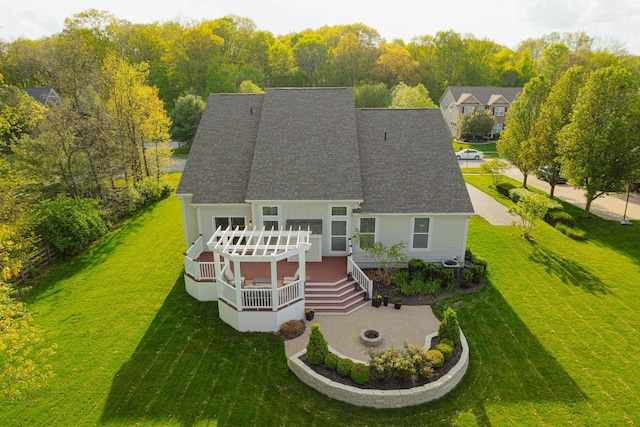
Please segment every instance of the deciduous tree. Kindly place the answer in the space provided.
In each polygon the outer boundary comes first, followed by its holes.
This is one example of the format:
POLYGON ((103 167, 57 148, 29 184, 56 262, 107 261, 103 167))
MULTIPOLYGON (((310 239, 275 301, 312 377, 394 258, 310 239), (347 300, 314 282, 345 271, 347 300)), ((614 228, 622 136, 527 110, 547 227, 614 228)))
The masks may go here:
POLYGON ((170 115, 172 123, 171 130, 171 134, 174 140, 184 142, 191 144, 195 135, 206 104, 199 96, 192 94, 187 94, 177 99, 170 115))
POLYGON ((590 206, 593 200, 605 194, 621 191, 632 178, 640 163, 640 96, 638 92, 638 82, 629 71, 621 67, 609 67, 598 70, 591 74, 580 92, 571 117, 571 122, 561 130, 559 137, 559 150, 564 171, 576 186, 585 190, 586 204, 582 218, 588 218, 590 206))
POLYGON ((391 108, 437 108, 436 104, 432 101, 426 88, 421 83, 414 87, 410 87, 403 83, 401 83, 393 89, 392 95, 391 108))
POLYGON ((483 109, 475 109, 474 111, 468 114, 463 114, 458 120, 458 132, 459 136, 465 139, 480 140, 484 137, 489 135, 495 123, 495 119, 493 115, 490 111, 483 109))

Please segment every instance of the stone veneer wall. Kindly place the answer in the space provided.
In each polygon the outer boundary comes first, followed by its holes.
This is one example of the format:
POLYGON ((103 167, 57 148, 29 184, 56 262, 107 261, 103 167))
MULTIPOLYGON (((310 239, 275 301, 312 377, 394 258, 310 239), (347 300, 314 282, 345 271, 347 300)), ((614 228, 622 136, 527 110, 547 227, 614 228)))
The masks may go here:
MULTIPOLYGON (((461 357, 457 364, 445 375, 437 380, 422 386, 409 389, 391 390, 361 389, 332 381, 318 374, 301 361, 298 358, 307 351, 304 349, 289 358, 288 364, 293 373, 304 383, 331 398, 358 406, 381 408, 397 408, 417 405, 441 398, 453 389, 462 379, 467 371, 469 360, 469 348, 465 335, 461 332, 461 342, 463 349, 461 357)), ((426 346, 430 347, 431 339, 437 333, 426 336, 426 346)), ((345 357, 331 348, 331 352, 341 357, 345 357)))

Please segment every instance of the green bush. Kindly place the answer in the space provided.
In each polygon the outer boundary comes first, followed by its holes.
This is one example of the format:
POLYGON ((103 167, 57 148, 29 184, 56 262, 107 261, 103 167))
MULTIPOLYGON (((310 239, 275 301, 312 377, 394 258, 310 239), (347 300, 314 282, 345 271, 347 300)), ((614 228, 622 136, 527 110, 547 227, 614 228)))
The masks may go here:
POLYGON ((447 360, 451 357, 453 352, 453 348, 452 347, 448 345, 443 343, 440 343, 436 345, 436 350, 440 351, 444 357, 445 360, 447 360))
POLYGON ((474 275, 472 270, 471 269, 463 268, 462 271, 460 285, 463 288, 469 288, 471 285, 472 280, 474 275))
POLYGON ((454 344, 460 342, 460 329, 458 321, 456 312, 450 307, 444 311, 444 317, 439 327, 438 333, 439 339, 448 339, 452 340, 454 344))
POLYGON ((424 281, 420 278, 415 278, 411 280, 410 285, 408 289, 410 292, 404 295, 411 296, 416 295, 422 292, 422 291, 424 287, 424 281))
POLYGON ((343 358, 338 361, 337 366, 337 371, 340 375, 345 376, 349 376, 351 372, 354 365, 354 363, 351 359, 347 358, 343 358))
MULTIPOLYGON (((408 345, 405 341, 405 351, 400 351, 392 347, 392 348, 379 352, 369 352, 370 358, 369 366, 371 371, 371 375, 378 379, 407 378, 414 379, 418 377, 429 378, 433 376, 433 361, 438 359, 428 355, 423 346, 408 345)), ((442 353, 438 354, 442 357, 442 353)))
POLYGON ((331 353, 329 353, 325 358, 324 363, 326 367, 332 370, 336 370, 340 357, 335 354, 331 353))
POLYGON ((445 268, 441 269, 441 285, 446 288, 448 289, 453 286, 454 278, 455 274, 453 269, 451 268, 445 268))
POLYGON ((422 271, 425 269, 426 263, 424 260, 416 258, 412 258, 408 263, 408 271, 412 278, 416 271, 422 271))
POLYGON ((465 253, 465 260, 473 263, 475 256, 470 248, 466 248, 465 253))
POLYGON ((523 195, 531 193, 529 189, 523 188, 514 188, 509 191, 509 197, 514 203, 518 203, 518 202, 523 195))
POLYGON ((481 283, 484 278, 485 278, 486 274, 487 265, 486 261, 482 260, 483 259, 476 258, 470 270, 471 270, 473 276, 472 278, 472 282, 477 283, 481 283))
POLYGON ((364 384, 369 381, 370 377, 370 368, 366 365, 362 363, 355 363, 351 369, 350 376, 352 380, 358 384, 364 384))
POLYGON ((515 188, 513 184, 504 182, 497 184, 496 186, 496 190, 501 194, 507 197, 510 197, 510 191, 514 188, 515 188))
MULTIPOLYGON (((441 281, 438 279, 432 279, 425 282, 424 283, 424 292, 434 294, 434 295, 438 293, 441 287, 441 281)), ((453 285, 453 281, 451 281, 452 286, 453 285)))
POLYGON ((396 273, 395 273, 392 278, 393 283, 398 287, 401 287, 409 282, 409 272, 407 271, 401 271, 396 273))
POLYGON ((329 353, 328 344, 323 335, 321 331, 318 323, 314 323, 309 337, 309 341, 306 350, 307 358, 311 364, 316 365, 322 364, 329 353))
POLYGON ((147 178, 135 183, 134 187, 140 195, 140 208, 150 205, 169 196, 172 189, 171 185, 163 179, 159 180, 155 178, 147 178))
POLYGON ((562 210, 556 209, 547 212, 545 216, 544 220, 551 225, 554 226, 559 223, 571 228, 575 227, 576 221, 574 217, 570 214, 562 210))
POLYGON ((454 348, 454 344, 452 340, 447 338, 439 338, 438 343, 440 344, 444 344, 448 345, 452 348, 454 348))
POLYGON ((76 197, 70 197, 62 194, 53 199, 40 202, 33 211, 36 230, 46 242, 58 249, 65 256, 73 256, 79 254, 88 244, 104 235, 108 230, 108 224, 103 218, 104 213, 96 200, 76 197))
POLYGON ((572 239, 580 241, 586 239, 586 232, 580 229, 569 227, 561 223, 556 223, 555 228, 572 239))
POLYGON ((439 350, 435 349, 433 350, 428 350, 426 353, 428 357, 433 361, 431 362, 433 367, 441 367, 444 363, 444 355, 439 350))
POLYGON ((441 279, 442 275, 442 268, 440 265, 432 263, 428 263, 430 264, 427 264, 424 270, 424 275, 427 281, 428 280, 441 279))

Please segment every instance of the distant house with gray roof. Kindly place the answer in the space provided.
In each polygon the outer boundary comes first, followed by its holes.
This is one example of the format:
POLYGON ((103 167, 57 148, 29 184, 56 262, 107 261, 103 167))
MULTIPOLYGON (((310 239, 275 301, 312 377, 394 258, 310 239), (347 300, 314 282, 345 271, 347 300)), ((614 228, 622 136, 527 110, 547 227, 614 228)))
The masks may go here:
POLYGON ((365 250, 351 238, 358 229, 363 236, 362 245, 376 241, 388 246, 404 241, 406 256, 432 262, 464 258, 469 218, 473 215, 473 208, 440 113, 437 109, 355 109, 352 88, 273 88, 262 94, 210 94, 177 191, 177 196, 181 199, 186 243, 185 276, 187 291, 198 300, 219 300, 223 320, 240 330, 274 330, 285 320, 302 317, 304 307, 312 297, 309 290, 319 283, 340 282, 351 280, 347 290, 361 292, 356 303, 350 303, 346 287, 339 302, 314 301, 315 310, 342 311, 361 305, 363 294, 371 298, 372 284, 360 269, 375 266, 365 250), (341 262, 344 266, 339 279, 320 278, 341 262), (255 271, 261 263, 269 263, 261 274, 255 271))
POLYGON ((45 87, 43 88, 24 88, 21 89, 34 99, 46 107, 50 106, 55 105, 59 102, 61 98, 53 88, 49 87, 45 87))
POLYGON ((522 87, 466 86, 451 86, 443 93, 439 103, 441 112, 448 127, 451 136, 457 136, 457 126, 460 114, 468 114, 477 109, 489 110, 493 115, 496 121, 492 131, 492 135, 500 132, 504 129, 506 112, 516 97, 518 93, 522 92, 522 87))

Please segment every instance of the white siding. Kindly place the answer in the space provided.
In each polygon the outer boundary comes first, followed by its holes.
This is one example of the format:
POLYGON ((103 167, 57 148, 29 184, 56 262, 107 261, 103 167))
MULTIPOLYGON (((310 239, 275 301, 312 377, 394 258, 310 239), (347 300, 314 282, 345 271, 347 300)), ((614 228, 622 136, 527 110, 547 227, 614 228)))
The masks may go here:
POLYGON ((242 205, 218 205, 198 206, 197 209, 199 217, 200 229, 200 233, 204 236, 205 242, 209 240, 213 234, 214 230, 214 217, 245 217, 245 224, 248 225, 251 218, 251 207, 247 204, 242 205))
MULTIPOLYGON (((378 220, 376 240, 388 247, 400 241, 406 242, 405 254, 410 258, 418 258, 433 262, 451 259, 455 256, 462 260, 466 243, 467 215, 438 215, 416 214, 414 215, 381 215, 373 216, 378 220), (430 247, 425 250, 415 250, 411 248, 412 230, 412 219, 416 217, 427 217, 431 218, 430 231, 430 247)), ((366 252, 360 249, 354 241, 354 260, 360 265, 366 267, 371 266, 371 261, 367 256, 366 252)), ((359 225, 359 217, 355 217, 353 223, 354 230, 359 225)))
POLYGON ((183 224, 185 236, 186 250, 197 240, 200 233, 198 227, 196 210, 191 206, 192 195, 187 196, 180 196, 182 208, 183 220, 183 224))

